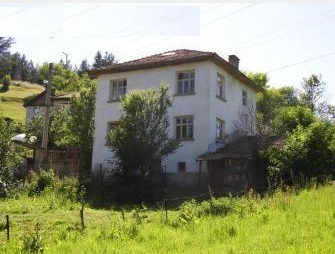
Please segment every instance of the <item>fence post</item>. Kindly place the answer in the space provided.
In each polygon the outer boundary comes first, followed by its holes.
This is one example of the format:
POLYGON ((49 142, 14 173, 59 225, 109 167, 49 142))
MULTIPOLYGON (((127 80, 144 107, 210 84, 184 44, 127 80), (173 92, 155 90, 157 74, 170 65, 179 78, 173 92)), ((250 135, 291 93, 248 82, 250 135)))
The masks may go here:
POLYGON ((213 198, 213 193, 211 189, 211 187, 209 184, 208 187, 210 198, 213 198))
POLYGON ((123 221, 125 221, 125 216, 123 208, 121 208, 121 212, 123 221))
POLYGON ((6 229, 7 237, 7 241, 10 241, 10 226, 9 215, 6 215, 6 229))
POLYGON ((167 223, 168 217, 167 202, 167 191, 165 188, 164 193, 164 200, 165 214, 165 223, 167 223))
POLYGON ((83 231, 85 227, 84 222, 84 204, 82 204, 82 207, 80 211, 81 225, 82 231, 83 231))

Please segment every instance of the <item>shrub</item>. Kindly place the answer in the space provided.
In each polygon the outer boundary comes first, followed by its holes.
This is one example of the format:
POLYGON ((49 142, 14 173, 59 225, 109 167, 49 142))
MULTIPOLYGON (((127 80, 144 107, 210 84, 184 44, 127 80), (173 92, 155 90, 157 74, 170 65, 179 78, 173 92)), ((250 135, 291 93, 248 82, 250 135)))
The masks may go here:
POLYGON ((41 232, 41 226, 38 222, 35 226, 35 230, 34 231, 30 236, 26 236, 23 240, 23 247, 22 252, 27 253, 40 253, 44 252, 44 245, 42 241, 41 232))
POLYGON ((9 90, 9 86, 12 84, 12 80, 10 75, 5 75, 2 80, 3 85, 2 88, 3 91, 7 91, 9 90))
POLYGON ((52 187, 54 183, 55 179, 55 175, 52 169, 47 171, 46 170, 42 170, 38 172, 31 172, 28 179, 28 190, 30 195, 33 194, 39 193, 43 191, 48 187, 52 187))

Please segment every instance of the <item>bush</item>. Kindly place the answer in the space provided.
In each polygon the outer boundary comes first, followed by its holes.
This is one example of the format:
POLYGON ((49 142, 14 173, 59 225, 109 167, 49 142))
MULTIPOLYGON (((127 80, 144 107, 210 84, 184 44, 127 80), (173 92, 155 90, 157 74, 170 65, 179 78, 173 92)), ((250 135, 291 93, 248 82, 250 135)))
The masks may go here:
POLYGON ((3 91, 7 91, 9 90, 9 86, 12 84, 12 80, 10 75, 5 75, 2 80, 2 83, 3 85, 1 90, 3 91))
POLYGON ((54 170, 47 170, 49 171, 42 170, 38 172, 31 172, 28 178, 28 190, 30 195, 33 194, 39 193, 43 191, 48 187, 53 187, 53 186, 55 179, 55 175, 53 171, 54 170))
POLYGON ((28 236, 26 236, 23 240, 23 247, 22 252, 25 253, 40 253, 44 252, 44 245, 42 242, 41 231, 41 227, 39 223, 38 222, 35 226, 35 229, 32 235, 28 236))

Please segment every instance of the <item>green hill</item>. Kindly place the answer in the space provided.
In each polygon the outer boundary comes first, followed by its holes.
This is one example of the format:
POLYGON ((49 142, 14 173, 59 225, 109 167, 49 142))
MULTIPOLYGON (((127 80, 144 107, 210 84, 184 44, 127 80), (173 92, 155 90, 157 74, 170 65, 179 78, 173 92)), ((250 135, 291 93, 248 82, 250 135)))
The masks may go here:
MULTIPOLYGON (((6 92, 0 91, 0 114, 6 117, 13 119, 14 121, 24 123, 26 114, 23 106, 24 102, 24 99, 26 99, 42 92, 44 89, 42 86, 25 82, 17 81, 13 81, 13 83, 6 92)), ((2 87, 1 83, 0 87, 2 87)))

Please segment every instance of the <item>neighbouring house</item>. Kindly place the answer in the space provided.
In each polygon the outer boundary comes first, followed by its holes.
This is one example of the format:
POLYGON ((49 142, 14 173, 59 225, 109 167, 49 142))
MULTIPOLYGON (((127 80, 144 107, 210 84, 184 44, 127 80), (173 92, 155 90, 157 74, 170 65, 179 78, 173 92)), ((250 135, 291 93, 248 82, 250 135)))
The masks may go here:
MULTIPOLYGON (((53 168, 59 175, 72 174, 77 174, 79 167, 79 153, 78 148, 74 147, 68 147, 67 149, 63 149, 55 148, 53 144, 49 144, 48 151, 48 155, 49 167, 53 168)), ((27 101, 24 105, 26 109, 26 126, 33 117, 37 115, 44 115, 46 111, 46 90, 27 101)), ((25 145, 33 150, 33 158, 27 159, 27 170, 33 169, 35 170, 42 166, 42 161, 44 157, 44 149, 38 145, 34 144, 26 144, 25 145)), ((71 94, 60 95, 56 95, 52 92, 51 101, 51 108, 55 108, 68 107, 70 104, 71 94)))
POLYGON ((169 136, 180 140, 182 146, 162 161, 162 167, 167 172, 166 176, 169 183, 177 183, 184 186, 194 184, 214 184, 218 186, 238 182, 235 170, 245 171, 251 168, 249 173, 239 177, 239 182, 244 184, 250 180, 248 176, 256 171, 255 164, 253 160, 256 155, 254 147, 250 142, 255 132, 255 115, 256 93, 261 90, 257 85, 247 78, 239 69, 239 59, 234 55, 230 55, 227 61, 215 53, 184 49, 180 49, 150 56, 90 71, 90 75, 97 78, 97 85, 94 140, 92 162, 92 172, 106 171, 113 171, 113 166, 106 161, 113 156, 106 144, 106 135, 112 126, 118 123, 120 115, 120 98, 130 90, 157 87, 163 82, 168 84, 170 92, 173 96, 173 105, 168 111, 170 123, 169 136), (234 141, 234 149, 228 146, 234 141), (216 156, 217 153, 223 153, 223 156, 216 156), (245 139, 239 139, 245 135, 245 139), (236 166, 240 162, 241 166, 236 166))
MULTIPOLYGON (((26 125, 27 125, 34 115, 38 115, 42 114, 43 115, 45 114, 46 106, 46 90, 45 90, 29 100, 25 103, 24 102, 24 106, 26 109, 26 125)), ((68 106, 70 102, 71 96, 71 94, 59 95, 57 96, 53 94, 51 97, 51 106, 54 107, 59 107, 68 106)))

